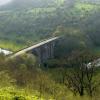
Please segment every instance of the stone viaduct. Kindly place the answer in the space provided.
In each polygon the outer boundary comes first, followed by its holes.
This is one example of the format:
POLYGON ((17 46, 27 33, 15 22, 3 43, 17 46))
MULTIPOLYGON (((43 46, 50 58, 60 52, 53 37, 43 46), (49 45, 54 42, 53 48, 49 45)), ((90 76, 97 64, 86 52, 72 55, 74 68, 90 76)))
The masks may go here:
POLYGON ((11 58, 13 58, 21 55, 25 53, 31 53, 37 56, 38 59, 40 63, 42 63, 49 59, 54 58, 54 53, 55 43, 58 42, 56 41, 60 39, 60 37, 52 37, 52 38, 42 41, 32 46, 31 46, 19 51, 11 56, 11 58))

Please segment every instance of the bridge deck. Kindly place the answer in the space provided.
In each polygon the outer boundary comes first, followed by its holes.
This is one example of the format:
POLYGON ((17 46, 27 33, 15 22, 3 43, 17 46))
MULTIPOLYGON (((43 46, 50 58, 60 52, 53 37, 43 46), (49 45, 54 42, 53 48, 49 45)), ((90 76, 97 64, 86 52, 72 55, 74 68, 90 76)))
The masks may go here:
POLYGON ((53 41, 59 39, 59 37, 53 37, 53 38, 43 41, 37 44, 24 49, 16 53, 12 56, 13 57, 11 58, 16 57, 27 52, 31 50, 39 47, 43 45, 53 41))

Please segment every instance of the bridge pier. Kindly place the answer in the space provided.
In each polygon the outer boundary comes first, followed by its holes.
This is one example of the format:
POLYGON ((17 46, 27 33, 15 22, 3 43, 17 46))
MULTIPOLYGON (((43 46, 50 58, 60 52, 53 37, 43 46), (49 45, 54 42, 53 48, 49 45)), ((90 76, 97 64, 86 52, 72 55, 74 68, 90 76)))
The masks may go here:
POLYGON ((46 44, 38 48, 33 49, 31 52, 33 54, 36 56, 37 56, 39 63, 43 63, 49 59, 54 58, 54 52, 55 42, 50 42, 52 43, 46 44))

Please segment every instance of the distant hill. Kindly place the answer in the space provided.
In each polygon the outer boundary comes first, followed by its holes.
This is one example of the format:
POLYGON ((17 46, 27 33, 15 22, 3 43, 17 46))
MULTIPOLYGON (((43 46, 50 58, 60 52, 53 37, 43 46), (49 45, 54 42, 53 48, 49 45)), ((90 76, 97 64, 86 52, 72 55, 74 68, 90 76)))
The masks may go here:
POLYGON ((1 7, 0 9, 3 10, 4 10, 8 9, 6 10, 11 9, 9 10, 14 9, 18 9, 22 8, 20 9, 25 8, 23 9, 31 7, 36 8, 42 8, 46 7, 44 8, 51 7, 55 7, 53 6, 57 7, 55 6, 60 4, 58 3, 61 3, 65 0, 13 0, 12 2, 8 4, 1 7))
POLYGON ((99 4, 100 4, 100 0, 80 0, 81 2, 88 3, 99 4))

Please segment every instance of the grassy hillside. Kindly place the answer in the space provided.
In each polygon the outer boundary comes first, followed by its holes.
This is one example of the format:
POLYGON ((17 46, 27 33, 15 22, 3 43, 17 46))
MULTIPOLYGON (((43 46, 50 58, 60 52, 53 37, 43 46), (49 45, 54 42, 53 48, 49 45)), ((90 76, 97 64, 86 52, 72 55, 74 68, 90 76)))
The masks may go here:
MULTIPOLYGON (((91 86, 96 86, 95 92, 92 97, 91 97, 85 89, 85 93, 83 96, 79 96, 79 95, 77 92, 75 96, 72 91, 66 84, 67 80, 66 81, 67 77, 65 76, 71 72, 71 69, 68 67, 71 66, 71 63, 74 63, 76 61, 71 59, 73 58, 71 57, 77 57, 77 53, 76 55, 73 55, 65 59, 66 58, 52 60, 52 63, 48 63, 48 67, 44 67, 43 65, 40 67, 35 57, 34 56, 29 54, 30 55, 24 55, 20 57, 13 59, 5 59, 5 57, 1 55, 0 58, 0 99, 3 100, 43 100, 67 100, 65 99, 72 100, 94 100, 99 100, 100 96, 99 94, 100 90, 100 85, 97 84, 100 83, 100 78, 99 80, 100 74, 100 68, 98 68, 95 72, 93 76, 93 85, 91 86), (69 61, 71 60, 73 61, 72 62, 69 61)), ((74 65, 76 64, 72 65, 76 68, 77 68, 77 65, 74 65)), ((90 56, 91 55, 84 55, 84 57, 90 56)), ((83 58, 87 61, 88 60, 87 58, 83 58)), ((81 64, 83 63, 78 62, 81 64)), ((95 57, 91 56, 93 57, 92 59, 95 57)), ((89 54, 88 51, 87 53, 89 54)), ((77 59, 75 60, 78 61, 77 59)), ((86 75, 85 73, 84 75, 86 75)), ((84 82, 86 82, 85 80, 84 82)), ((73 73, 72 74, 73 76, 73 73)))
MULTIPOLYGON (((21 89, 17 89, 13 87, 7 87, 0 89, 0 100, 17 100, 15 99, 22 100, 33 100, 31 99, 35 100, 39 100, 39 96, 38 98, 39 93, 34 91, 35 92, 30 93, 32 94, 29 93, 25 90, 21 89)), ((44 100, 42 97, 41 100, 44 100)))
POLYGON ((99 57, 100 51, 100 12, 100 8, 99 4, 95 3, 87 2, 82 2, 79 0, 18 0, 14 0, 11 4, 4 6, 0 8, 0 48, 5 48, 14 51, 16 51, 25 47, 33 44, 41 40, 49 37, 54 36, 64 35, 64 38, 60 41, 57 42, 55 52, 55 59, 50 59, 42 65, 38 63, 37 59, 34 55, 28 54, 12 59, 6 59, 4 55, 0 54, 0 100, 99 100, 100 98, 100 68, 95 69, 93 74, 92 81, 88 85, 88 77, 91 77, 91 70, 87 69, 86 65, 90 62, 99 57), (77 83, 79 85, 68 84, 69 78, 67 75, 72 76, 71 79, 75 78, 73 82, 77 83), (77 87, 81 88, 81 84, 84 91, 84 96, 79 96, 80 94, 78 91, 77 87), (89 92, 89 88, 94 88, 92 98, 89 92), (81 76, 85 77, 80 81, 81 76), (82 52, 85 48, 86 52, 82 52), (77 90, 74 93, 73 90, 77 90), (86 72, 88 71, 89 75, 86 72), (91 83, 91 87, 89 87, 90 85, 91 83))

